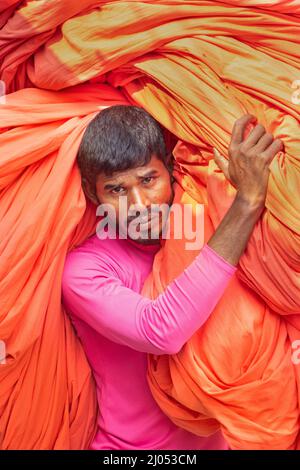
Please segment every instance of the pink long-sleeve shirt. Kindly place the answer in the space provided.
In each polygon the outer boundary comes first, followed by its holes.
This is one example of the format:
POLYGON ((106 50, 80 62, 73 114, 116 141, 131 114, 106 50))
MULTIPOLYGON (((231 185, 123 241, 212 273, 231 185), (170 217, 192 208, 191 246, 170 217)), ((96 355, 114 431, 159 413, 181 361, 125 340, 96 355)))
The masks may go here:
POLYGON ((144 282, 151 270, 155 254, 160 245, 143 246, 131 240, 117 239, 101 240, 95 235, 67 255, 63 276, 63 301, 82 343, 95 377, 99 409, 98 430, 91 445, 91 449, 149 449, 195 450, 204 449, 228 449, 227 445, 220 432, 208 437, 199 437, 176 426, 161 410, 152 396, 147 381, 147 353, 160 354, 176 354, 191 336, 206 321, 222 295, 236 269, 207 245, 186 270, 154 301, 140 295, 144 282))

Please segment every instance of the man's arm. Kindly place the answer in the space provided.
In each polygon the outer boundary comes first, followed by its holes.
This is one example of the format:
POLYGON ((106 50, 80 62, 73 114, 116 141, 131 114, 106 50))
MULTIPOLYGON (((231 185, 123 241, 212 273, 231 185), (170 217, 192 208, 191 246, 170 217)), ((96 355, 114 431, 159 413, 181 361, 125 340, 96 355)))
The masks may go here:
POLYGON ((62 287, 64 304, 70 315, 86 323, 96 331, 113 341, 130 347, 139 351, 156 354, 176 354, 191 336, 203 325, 218 302, 236 269, 224 260, 206 245, 190 266, 168 286, 166 290, 155 300, 151 300, 133 291, 125 286, 117 275, 116 269, 112 268, 114 261, 110 259, 108 254, 102 253, 90 257, 86 252, 74 251, 68 254, 64 269, 62 287))

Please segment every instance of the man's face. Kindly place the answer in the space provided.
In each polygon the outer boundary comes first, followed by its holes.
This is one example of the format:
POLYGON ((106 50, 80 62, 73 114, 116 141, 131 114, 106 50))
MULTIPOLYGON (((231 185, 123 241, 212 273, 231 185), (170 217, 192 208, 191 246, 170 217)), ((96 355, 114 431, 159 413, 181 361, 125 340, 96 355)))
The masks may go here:
POLYGON ((154 155, 148 164, 132 169, 116 172, 111 177, 104 174, 99 174, 97 178, 96 189, 98 199, 101 204, 108 204, 113 207, 116 215, 117 226, 121 232, 126 233, 130 239, 130 227, 135 229, 138 234, 138 238, 133 238, 138 242, 144 244, 149 244, 158 243, 164 225, 165 219, 160 211, 155 213, 153 205, 164 205, 170 207, 174 197, 170 173, 162 161, 154 155), (142 221, 139 212, 136 211, 140 211, 142 215, 142 221), (137 222, 139 217, 140 223, 137 222))

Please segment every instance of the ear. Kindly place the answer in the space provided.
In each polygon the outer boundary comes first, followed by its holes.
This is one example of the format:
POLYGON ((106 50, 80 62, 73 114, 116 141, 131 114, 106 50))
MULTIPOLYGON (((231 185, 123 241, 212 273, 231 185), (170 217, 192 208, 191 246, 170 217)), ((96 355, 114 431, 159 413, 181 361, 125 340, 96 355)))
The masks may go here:
POLYGON ((97 197, 91 189, 89 182, 84 178, 82 178, 82 187, 86 197, 96 205, 99 205, 99 201, 97 197))

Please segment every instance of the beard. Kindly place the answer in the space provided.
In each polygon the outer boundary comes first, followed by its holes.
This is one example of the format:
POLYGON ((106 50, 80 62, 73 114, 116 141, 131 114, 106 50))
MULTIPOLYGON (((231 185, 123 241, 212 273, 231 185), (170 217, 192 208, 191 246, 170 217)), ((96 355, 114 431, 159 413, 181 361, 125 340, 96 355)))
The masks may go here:
MULTIPOLYGON (((159 211, 157 221, 154 216, 152 221, 151 219, 151 224, 143 231, 135 231, 135 236, 130 236, 130 225, 138 218, 131 218, 128 222, 127 218, 127 225, 124 230, 118 223, 117 226, 119 234, 124 234, 124 236, 129 238, 139 244, 144 245, 149 245, 160 244, 160 242, 163 230, 166 225, 168 221, 168 217, 170 209, 173 203, 174 197, 174 190, 172 185, 172 193, 170 198, 168 202, 163 204, 167 205, 167 213, 163 215, 162 211, 159 211), (153 226, 154 222, 157 226, 153 226), (165 215, 165 217, 162 216, 165 215)), ((137 221, 136 227, 140 227, 140 225, 137 221)), ((154 213, 156 216, 156 209, 154 213)))

